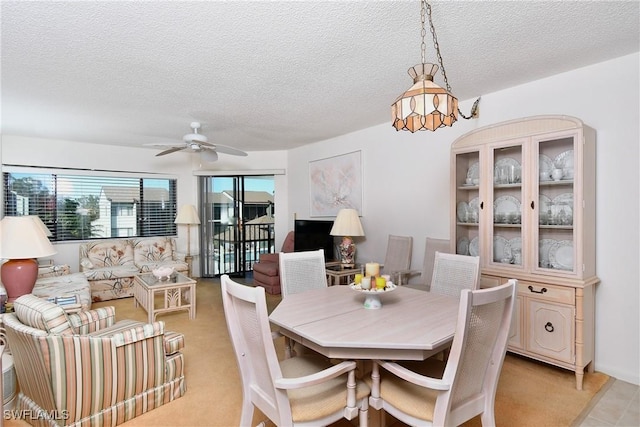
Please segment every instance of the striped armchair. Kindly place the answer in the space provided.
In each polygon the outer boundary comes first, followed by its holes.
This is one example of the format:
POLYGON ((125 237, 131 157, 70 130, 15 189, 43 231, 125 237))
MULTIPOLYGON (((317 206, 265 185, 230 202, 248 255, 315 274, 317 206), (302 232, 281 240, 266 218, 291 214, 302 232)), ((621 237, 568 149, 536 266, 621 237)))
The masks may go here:
POLYGON ((183 349, 184 339, 182 334, 165 332, 163 321, 146 324, 130 320, 115 322, 115 308, 109 307, 69 314, 55 304, 28 294, 16 299, 13 313, 5 315, 3 319, 14 360, 20 390, 14 414, 20 414, 22 419, 35 426, 60 426, 119 425, 135 417, 184 395, 185 391, 183 349))

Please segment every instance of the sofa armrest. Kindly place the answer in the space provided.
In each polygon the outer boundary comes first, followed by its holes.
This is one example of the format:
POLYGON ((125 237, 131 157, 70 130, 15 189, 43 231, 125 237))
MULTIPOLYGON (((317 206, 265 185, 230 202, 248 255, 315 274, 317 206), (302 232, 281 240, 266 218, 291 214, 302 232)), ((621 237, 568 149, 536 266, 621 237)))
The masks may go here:
POLYGON ((76 334, 83 335, 98 331, 111 326, 115 323, 115 308, 112 306, 108 306, 100 308, 68 314, 67 317, 72 328, 76 334))
POLYGON ((163 352, 164 354, 164 321, 142 324, 141 324, 125 330, 122 330, 113 334, 109 337, 116 347, 120 347, 142 342, 150 338, 161 337, 163 352))
POLYGON ((88 271, 94 268, 93 264, 88 257, 81 257, 79 263, 80 270, 81 272, 88 271))
POLYGON ((70 274, 70 266, 65 264, 60 265, 44 265, 38 266, 38 278, 57 277, 70 274))
POLYGON ((278 263, 279 261, 279 253, 262 253, 264 254, 260 254, 259 261, 260 262, 267 262, 278 263))

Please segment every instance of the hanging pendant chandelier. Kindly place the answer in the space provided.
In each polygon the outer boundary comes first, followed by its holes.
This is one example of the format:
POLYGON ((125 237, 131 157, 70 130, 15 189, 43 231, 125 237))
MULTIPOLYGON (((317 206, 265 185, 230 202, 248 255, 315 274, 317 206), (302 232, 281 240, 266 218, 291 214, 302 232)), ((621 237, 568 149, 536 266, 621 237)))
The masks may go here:
POLYGON ((473 105, 470 117, 466 116, 459 111, 457 98, 451 92, 443 63, 431 14, 431 7, 426 0, 421 0, 421 56, 422 62, 407 70, 414 82, 413 86, 400 96, 392 106, 392 116, 393 126, 398 130, 408 130, 412 132, 420 130, 429 130, 433 131, 444 126, 451 126, 458 118, 458 114, 467 119, 477 116, 477 108, 479 97, 473 105), (425 62, 426 40, 426 20, 427 16, 439 65, 425 62), (447 89, 438 86, 432 79, 440 67, 440 69, 447 89))

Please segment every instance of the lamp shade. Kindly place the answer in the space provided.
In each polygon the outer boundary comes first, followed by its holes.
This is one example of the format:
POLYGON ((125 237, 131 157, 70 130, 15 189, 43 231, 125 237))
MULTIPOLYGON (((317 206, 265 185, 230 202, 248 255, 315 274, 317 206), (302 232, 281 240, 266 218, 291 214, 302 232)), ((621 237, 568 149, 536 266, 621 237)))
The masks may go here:
POLYGON ((0 258, 11 259, 28 259, 46 257, 58 253, 48 239, 42 227, 46 228, 42 222, 42 226, 38 223, 34 216, 5 216, 0 222, 1 233, 0 252, 0 258))
POLYGON ((336 236, 364 236, 364 232, 356 209, 341 209, 338 213, 329 235, 336 236))
POLYGON ((48 239, 42 227, 46 228, 43 223, 39 222, 35 216, 6 216, 0 222, 0 258, 9 259, 0 268, 3 283, 8 295, 8 301, 12 302, 21 295, 31 293, 37 279, 38 265, 36 258, 54 255, 56 251, 48 239))
POLYGON ((51 237, 52 235, 51 231, 49 229, 40 218, 39 216, 35 215, 31 215, 28 217, 31 217, 36 223, 47 237, 51 237))
POLYGON ((438 69, 438 65, 422 63, 409 69, 409 73, 414 80, 414 85, 399 97, 392 106, 392 114, 393 126, 398 130, 408 130, 412 132, 420 130, 429 130, 433 131, 440 127, 451 126, 458 118, 458 101, 451 93, 433 82, 433 76, 438 69))
POLYGON ((200 220, 197 213, 196 209, 194 205, 184 205, 181 206, 174 222, 174 223, 179 224, 185 224, 189 225, 200 224, 200 220))

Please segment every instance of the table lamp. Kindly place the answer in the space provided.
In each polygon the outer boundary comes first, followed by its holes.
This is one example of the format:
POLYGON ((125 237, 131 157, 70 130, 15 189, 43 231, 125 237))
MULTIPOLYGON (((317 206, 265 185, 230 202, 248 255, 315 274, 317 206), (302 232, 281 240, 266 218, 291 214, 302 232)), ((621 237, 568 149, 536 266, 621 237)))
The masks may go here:
POLYGON ((336 236, 343 236, 342 242, 338 246, 340 257, 340 262, 345 266, 355 266, 355 255, 356 247, 353 241, 353 236, 364 236, 364 232, 356 209, 341 209, 338 213, 329 235, 336 236))
POLYGON ((5 216, 0 222, 0 258, 8 259, 1 267, 0 274, 10 302, 25 294, 31 293, 37 279, 38 271, 38 264, 36 258, 51 256, 57 253, 41 226, 33 216, 5 216))
POLYGON ((182 205, 179 210, 174 223, 177 224, 187 225, 187 251, 186 260, 189 266, 189 275, 191 274, 192 258, 190 252, 191 245, 190 244, 190 229, 191 225, 198 225, 201 223, 194 205, 182 205))

